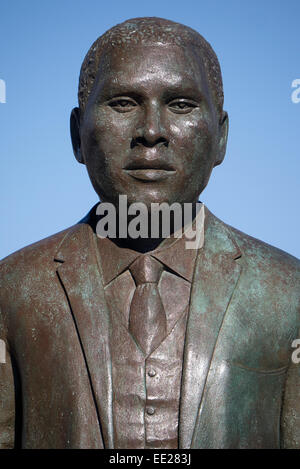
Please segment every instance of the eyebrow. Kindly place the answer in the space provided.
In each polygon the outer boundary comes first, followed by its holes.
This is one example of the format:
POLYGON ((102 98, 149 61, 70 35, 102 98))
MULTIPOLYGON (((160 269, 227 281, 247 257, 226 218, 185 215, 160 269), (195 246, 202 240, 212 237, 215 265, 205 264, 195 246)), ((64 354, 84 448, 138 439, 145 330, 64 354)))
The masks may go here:
POLYGON ((206 99, 204 94, 202 90, 192 84, 185 83, 184 85, 180 85, 170 86, 166 91, 165 89, 164 97, 168 98, 173 96, 190 98, 199 99, 203 100, 206 99))
MULTIPOLYGON (((144 95, 144 91, 143 82, 132 85, 131 84, 120 81, 116 83, 110 83, 104 82, 101 87, 100 81, 98 91, 101 96, 105 99, 111 99, 118 96, 128 96, 139 101, 144 95)), ((204 92, 196 86, 195 82, 190 80, 181 80, 180 82, 164 87, 162 95, 164 99, 175 97, 184 97, 192 99, 197 99, 206 100, 205 92, 204 92)))

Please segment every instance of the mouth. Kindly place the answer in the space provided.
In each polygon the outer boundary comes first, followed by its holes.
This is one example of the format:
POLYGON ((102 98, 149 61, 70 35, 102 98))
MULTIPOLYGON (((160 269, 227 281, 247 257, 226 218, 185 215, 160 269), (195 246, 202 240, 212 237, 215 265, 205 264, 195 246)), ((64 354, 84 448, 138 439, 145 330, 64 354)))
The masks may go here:
POLYGON ((126 166, 124 170, 127 174, 135 179, 142 181, 149 182, 161 181, 165 180, 176 173, 176 170, 169 164, 159 160, 151 160, 153 161, 145 160, 136 161, 126 166))
POLYGON ((150 168, 148 169, 141 169, 129 170, 125 170, 126 173, 135 179, 143 181, 151 182, 152 181, 162 181, 168 178, 177 172, 173 170, 156 169, 150 168))

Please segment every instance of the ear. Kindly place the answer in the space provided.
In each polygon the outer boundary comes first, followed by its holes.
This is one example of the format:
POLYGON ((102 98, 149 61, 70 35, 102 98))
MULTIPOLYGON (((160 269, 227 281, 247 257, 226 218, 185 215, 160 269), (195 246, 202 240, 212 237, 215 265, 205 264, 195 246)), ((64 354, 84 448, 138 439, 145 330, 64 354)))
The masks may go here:
POLYGON ((229 122, 229 120, 228 115, 226 111, 223 111, 222 116, 219 123, 219 149, 218 156, 215 162, 215 166, 220 165, 223 161, 225 156, 228 136, 229 122))
POLYGON ((74 154, 78 162, 84 164, 84 160, 81 151, 80 125, 80 109, 77 107, 72 110, 70 118, 70 130, 73 149, 74 154))

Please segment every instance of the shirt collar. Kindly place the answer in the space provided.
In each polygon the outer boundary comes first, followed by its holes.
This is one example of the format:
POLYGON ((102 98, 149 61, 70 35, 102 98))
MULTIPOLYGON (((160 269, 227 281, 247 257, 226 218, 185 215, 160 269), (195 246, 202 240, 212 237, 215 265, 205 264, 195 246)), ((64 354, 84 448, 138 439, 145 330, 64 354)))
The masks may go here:
POLYGON ((165 240, 154 250, 146 253, 142 253, 129 249, 120 247, 108 238, 98 238, 97 242, 102 266, 104 283, 105 286, 122 273, 127 270, 131 263, 141 255, 150 255, 158 260, 170 270, 191 283, 192 281, 194 266, 197 253, 197 249, 186 249, 186 241, 190 239, 189 232, 197 226, 201 233, 198 249, 202 248, 204 241, 204 217, 205 219, 204 205, 202 205, 195 220, 185 228, 181 237, 176 237, 176 234, 165 240))

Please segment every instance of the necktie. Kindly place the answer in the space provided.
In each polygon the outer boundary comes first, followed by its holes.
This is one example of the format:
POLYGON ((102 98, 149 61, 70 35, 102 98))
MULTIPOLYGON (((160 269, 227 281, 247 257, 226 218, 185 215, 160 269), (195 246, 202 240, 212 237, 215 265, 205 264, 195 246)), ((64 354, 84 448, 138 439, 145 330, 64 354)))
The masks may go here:
POLYGON ((147 357, 162 341, 166 335, 166 316, 157 285, 163 269, 162 264, 149 255, 142 255, 134 261, 129 268, 136 284, 136 288, 131 302, 129 320, 129 330, 147 357))

